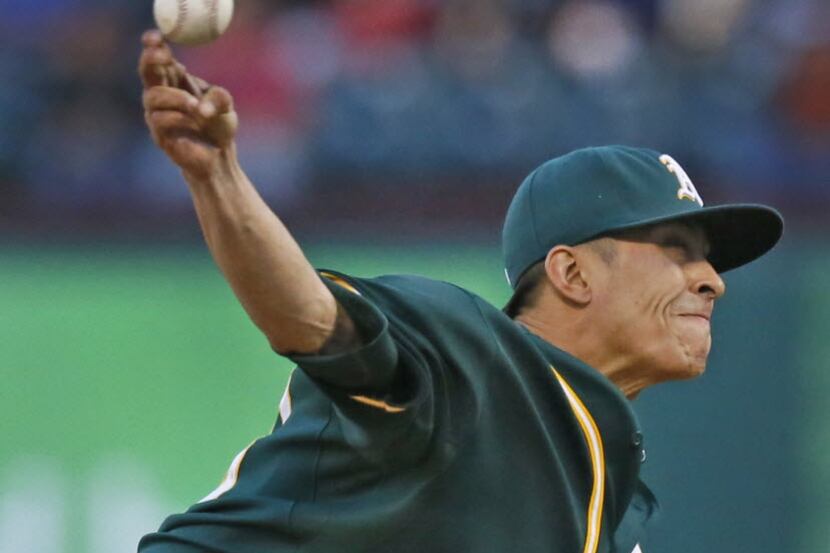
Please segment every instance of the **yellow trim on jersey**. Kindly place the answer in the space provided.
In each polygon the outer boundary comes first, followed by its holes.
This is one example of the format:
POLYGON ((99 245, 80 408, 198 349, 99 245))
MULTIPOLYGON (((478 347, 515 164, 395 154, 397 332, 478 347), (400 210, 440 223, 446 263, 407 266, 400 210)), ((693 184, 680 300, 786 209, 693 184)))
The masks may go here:
MULTIPOLYGON (((389 404, 383 401, 359 395, 352 395, 351 399, 369 406, 380 409, 388 413, 401 413, 407 409, 389 404)), ((325 271, 320 271, 321 275, 349 291, 357 295, 361 295, 359 291, 346 280, 339 276, 325 271)))
MULTIPOLYGON (((351 399, 369 406, 380 409, 388 413, 397 413, 404 412, 405 408, 393 406, 383 401, 359 395, 352 395, 351 399)), ((357 295, 361 295, 359 291, 346 280, 339 276, 325 271, 320 271, 321 275, 349 291, 357 295)))
POLYGON ((352 285, 347 281, 341 277, 337 275, 328 272, 322 271, 319 273, 324 277, 328 279, 349 291, 357 295, 361 295, 359 291, 352 285))
POLYGON ((586 537, 583 553, 596 553, 598 547, 602 522, 602 514, 604 501, 605 481, 605 464, 604 453, 601 435, 595 422, 589 411, 575 392, 555 368, 551 367, 565 394, 584 434, 589 449, 594 478, 592 491, 588 508, 586 537))
POLYGON ((405 408, 393 406, 381 400, 373 399, 365 396, 353 395, 351 399, 369 406, 381 409, 388 413, 400 413, 405 411, 405 408))

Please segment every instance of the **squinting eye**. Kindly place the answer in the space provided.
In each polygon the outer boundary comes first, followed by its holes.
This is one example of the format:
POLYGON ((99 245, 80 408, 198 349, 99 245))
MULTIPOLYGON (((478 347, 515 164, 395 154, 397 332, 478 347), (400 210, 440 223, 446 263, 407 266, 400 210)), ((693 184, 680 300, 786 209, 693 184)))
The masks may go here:
POLYGON ((672 251, 672 255, 676 255, 685 259, 692 255, 692 250, 690 244, 684 241, 680 240, 665 240, 662 245, 665 248, 672 251))
POLYGON ((673 248, 677 248, 685 250, 689 250, 689 244, 682 241, 676 240, 667 240, 662 244, 666 247, 673 248))

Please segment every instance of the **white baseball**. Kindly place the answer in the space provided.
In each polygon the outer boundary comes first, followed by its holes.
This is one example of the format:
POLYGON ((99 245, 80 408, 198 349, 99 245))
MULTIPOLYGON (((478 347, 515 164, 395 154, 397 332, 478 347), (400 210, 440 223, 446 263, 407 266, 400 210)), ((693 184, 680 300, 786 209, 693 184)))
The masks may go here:
POLYGON ((194 45, 207 43, 219 37, 228 27, 232 18, 234 6, 234 0, 154 0, 154 15, 157 26, 167 40, 184 45, 194 45))

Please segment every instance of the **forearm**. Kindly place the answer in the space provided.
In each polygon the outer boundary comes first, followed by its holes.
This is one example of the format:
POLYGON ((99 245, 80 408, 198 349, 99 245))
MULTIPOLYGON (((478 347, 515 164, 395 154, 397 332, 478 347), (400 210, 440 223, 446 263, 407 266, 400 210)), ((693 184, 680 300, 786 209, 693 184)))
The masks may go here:
POLYGON ((238 164, 234 149, 230 148, 207 178, 198 178, 185 173, 205 239, 214 258, 249 316, 265 335, 275 350, 284 353, 311 353, 320 351, 336 330, 338 309, 335 299, 318 277, 298 245, 283 224, 265 203, 238 164))

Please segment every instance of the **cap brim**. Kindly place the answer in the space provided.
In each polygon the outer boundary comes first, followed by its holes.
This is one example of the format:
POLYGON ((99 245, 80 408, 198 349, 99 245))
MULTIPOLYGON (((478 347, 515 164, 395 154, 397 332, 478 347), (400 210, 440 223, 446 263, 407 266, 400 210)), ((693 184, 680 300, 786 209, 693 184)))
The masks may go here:
POLYGON ((620 230, 671 221, 683 221, 699 224, 704 230, 709 240, 711 250, 708 259, 717 272, 722 273, 746 264, 760 257, 774 247, 783 234, 783 218, 777 210, 767 206, 756 204, 728 204, 705 208, 681 214, 647 220, 613 230, 620 230))

